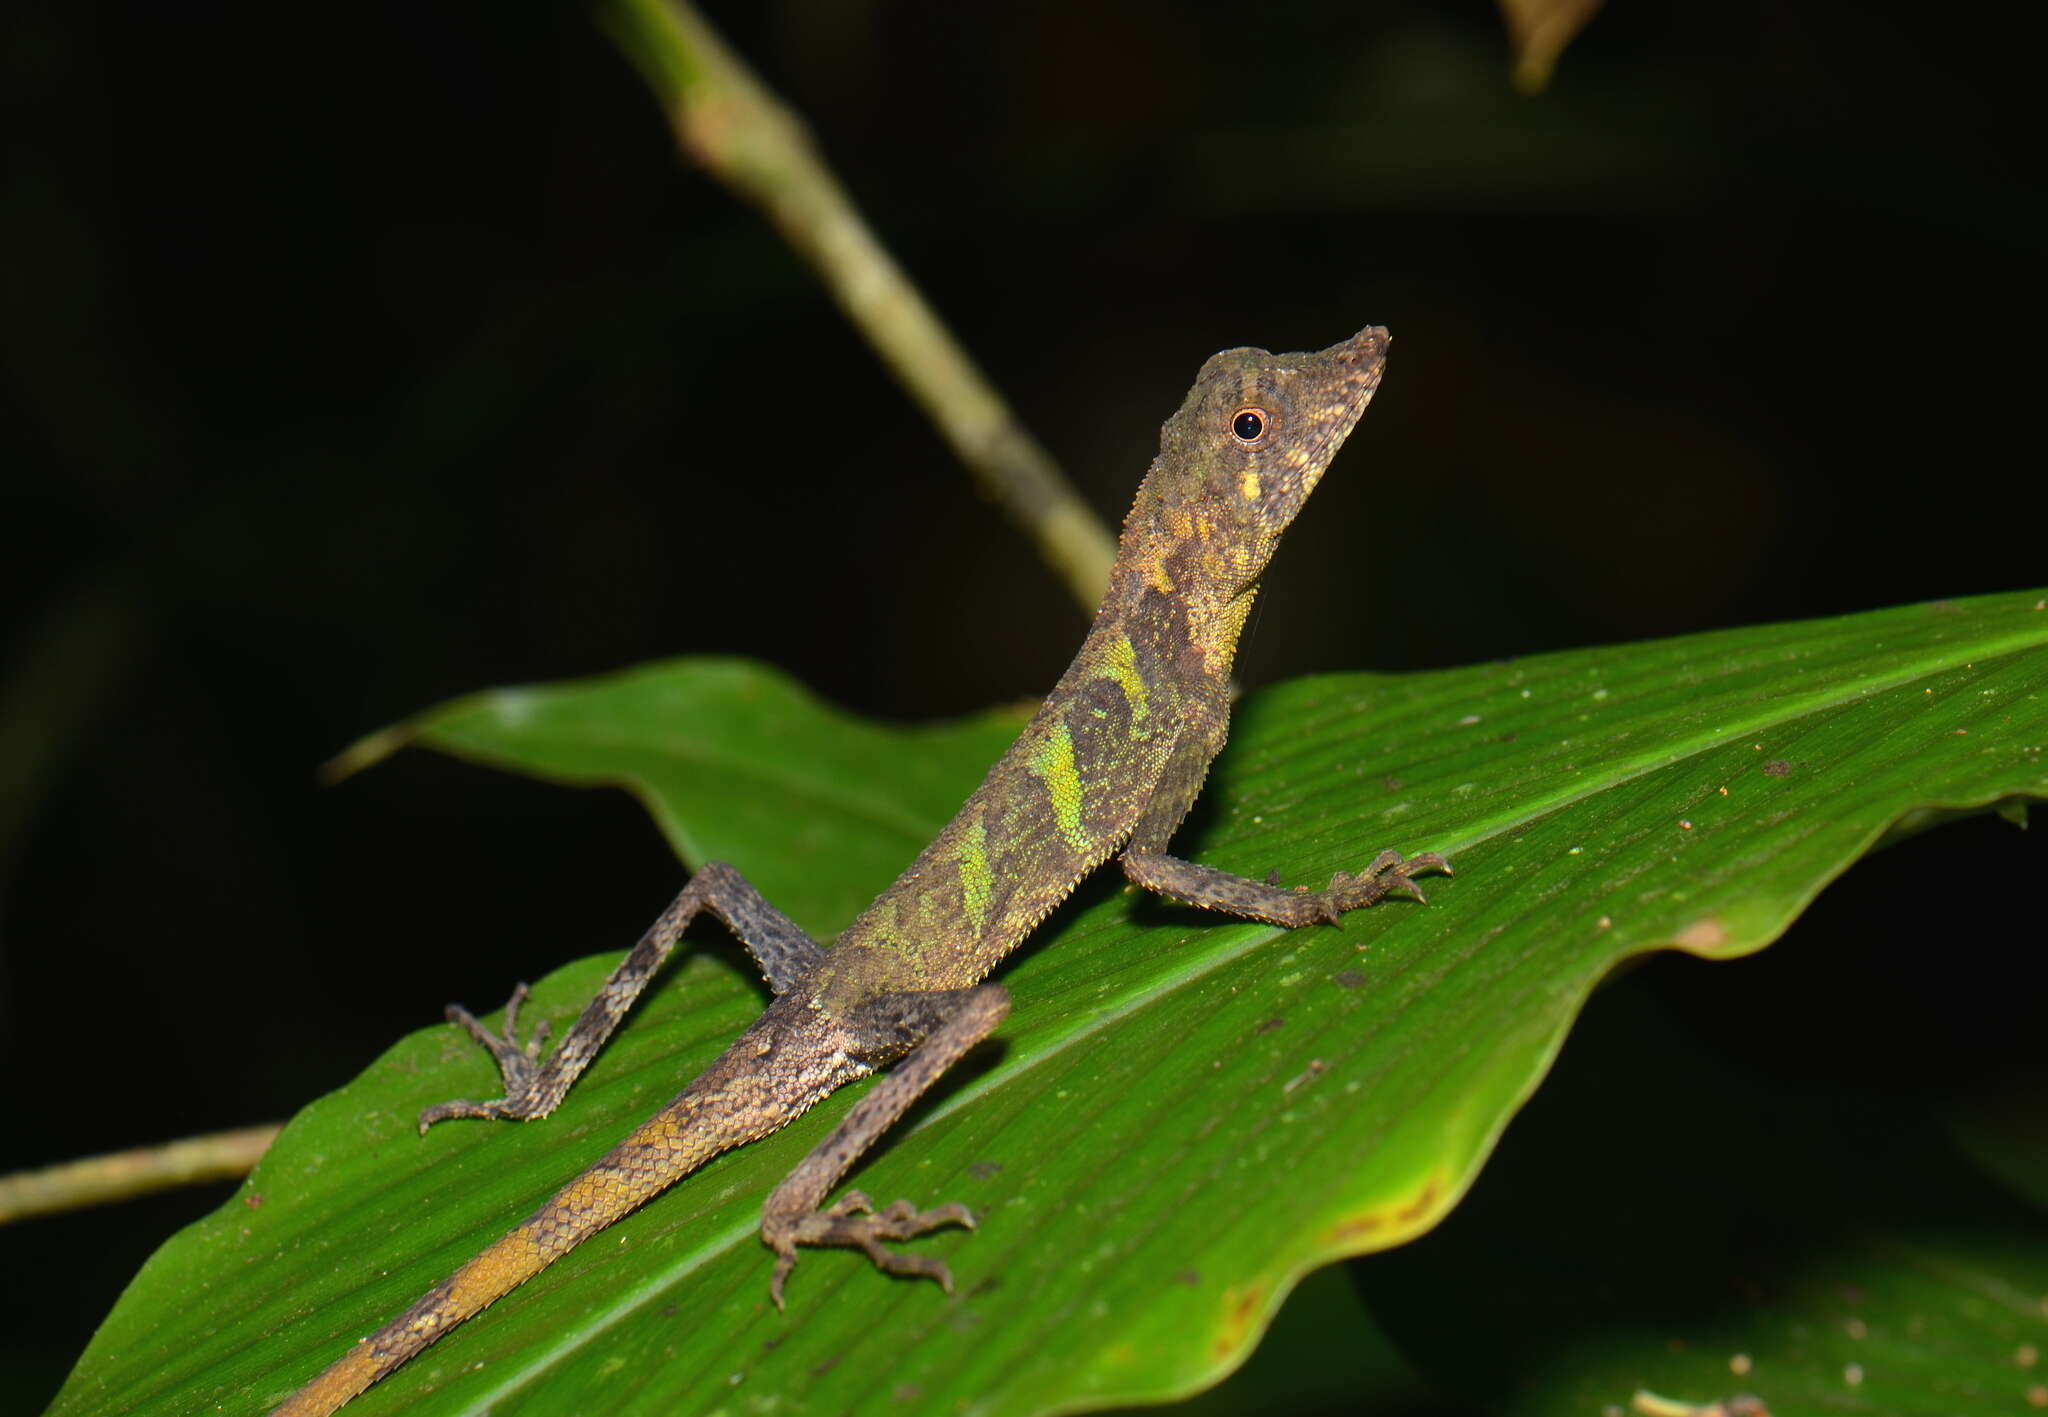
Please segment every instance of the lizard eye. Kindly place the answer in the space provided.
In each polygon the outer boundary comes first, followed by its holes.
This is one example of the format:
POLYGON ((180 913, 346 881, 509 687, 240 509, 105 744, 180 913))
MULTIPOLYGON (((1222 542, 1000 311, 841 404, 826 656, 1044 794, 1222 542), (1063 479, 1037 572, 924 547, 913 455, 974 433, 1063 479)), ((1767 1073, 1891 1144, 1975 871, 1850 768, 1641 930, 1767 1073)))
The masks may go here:
POLYGON ((1242 409, 1233 415, 1230 426, 1233 436, 1243 444, 1255 444, 1263 438, 1267 429, 1268 417, 1264 410, 1255 407, 1242 409))

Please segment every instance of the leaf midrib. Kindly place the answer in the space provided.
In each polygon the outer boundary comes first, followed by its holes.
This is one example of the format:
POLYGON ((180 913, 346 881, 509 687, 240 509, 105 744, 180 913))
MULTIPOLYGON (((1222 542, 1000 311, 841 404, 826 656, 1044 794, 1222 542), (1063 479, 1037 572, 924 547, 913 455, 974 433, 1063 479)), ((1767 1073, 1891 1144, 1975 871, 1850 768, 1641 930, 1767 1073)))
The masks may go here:
POLYGON ((1738 716, 1677 739, 1677 746, 1654 754, 1622 755, 1585 769, 1569 790, 1516 798, 1517 812, 1478 818, 1466 835, 1453 837, 1445 854, 1465 850, 1593 796, 1726 745, 1735 738, 1853 704, 1964 665, 1985 664, 2042 646, 2048 635, 2015 638, 2003 648, 1991 652, 1980 647, 1906 671, 1871 675, 1800 695, 1771 700, 1756 713, 1738 716))

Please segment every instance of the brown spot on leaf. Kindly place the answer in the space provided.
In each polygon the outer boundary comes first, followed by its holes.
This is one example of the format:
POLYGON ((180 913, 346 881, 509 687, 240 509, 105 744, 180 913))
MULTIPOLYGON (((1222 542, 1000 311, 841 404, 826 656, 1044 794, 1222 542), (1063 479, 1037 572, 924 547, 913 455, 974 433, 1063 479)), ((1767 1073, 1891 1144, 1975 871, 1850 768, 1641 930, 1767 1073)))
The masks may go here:
POLYGON ((1332 976, 1332 982, 1342 989, 1356 989, 1365 983, 1366 977, 1360 970, 1345 969, 1332 976))
POLYGON ((1263 1306, 1263 1287, 1255 1285, 1243 1290, 1233 1288, 1226 1291, 1222 1324, 1212 1343, 1212 1351, 1220 1358, 1233 1355, 1249 1342, 1263 1306))
POLYGON ((1386 1205, 1345 1217, 1324 1229, 1323 1238, 1333 1245, 1355 1249, 1370 1236, 1383 1231, 1382 1245, 1397 1243, 1419 1233, 1435 1215, 1446 1189, 1442 1172, 1433 1172, 1416 1192, 1386 1205))
POLYGON ((1680 948, 1697 953, 1706 953, 1723 947, 1727 942, 1727 930, 1716 917, 1706 917, 1687 926, 1673 937, 1674 941, 1680 948))
POLYGON ((1763 763, 1762 770, 1766 775, 1779 778, 1789 776, 1792 770, 1792 765, 1783 760, 1773 759, 1763 763))
POLYGON ((1262 1022, 1253 1030, 1257 1034, 1266 1034, 1277 1030, 1283 1027, 1285 1023, 1285 1019, 1275 1016, 1262 1022))
POLYGON ((978 1161, 970 1164, 967 1169, 969 1176, 976 1180, 988 1180, 1000 1173, 1003 1169, 1000 1163, 988 1161, 978 1161))
POLYGON ((1367 1214, 1344 1219, 1331 1226, 1326 1234, 1330 1240, 1340 1242, 1361 1239, 1381 1227, 1384 1221, 1379 1215, 1367 1214))
POLYGON ((1441 1190, 1441 1176, 1437 1173, 1433 1173, 1409 1205, 1396 1212, 1395 1219, 1405 1223, 1421 1219, 1434 1207, 1441 1190))

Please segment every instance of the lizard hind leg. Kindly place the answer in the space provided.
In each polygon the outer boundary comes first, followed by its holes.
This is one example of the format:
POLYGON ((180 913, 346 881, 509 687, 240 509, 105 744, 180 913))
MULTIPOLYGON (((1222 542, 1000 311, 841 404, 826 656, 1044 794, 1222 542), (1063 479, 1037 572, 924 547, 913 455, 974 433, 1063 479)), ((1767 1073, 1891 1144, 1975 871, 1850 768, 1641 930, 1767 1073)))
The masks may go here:
POLYGON ((975 1229, 976 1216, 961 1203, 947 1203, 924 1211, 902 1198, 878 1212, 864 1193, 854 1189, 828 1207, 797 1217, 784 1234, 792 1249, 778 1255, 770 1292, 779 1310, 783 1307, 783 1284, 796 1262, 795 1245, 842 1246, 860 1249, 878 1269, 901 1276, 930 1278, 949 1294, 953 1287, 949 1267, 932 1257, 898 1252, 882 1242, 908 1240, 947 1226, 975 1229))
POLYGON ((516 1019, 529 990, 520 983, 506 1007, 503 1035, 491 1031, 460 1005, 449 1005, 446 1017, 464 1029, 498 1063, 505 1096, 487 1102, 452 1101, 424 1109, 417 1121, 421 1134, 437 1122, 459 1117, 517 1120, 535 1120, 552 1113, 668 957, 687 925, 706 908, 721 918, 749 950, 775 995, 781 995, 815 968, 824 955, 821 947, 770 903, 734 867, 712 861, 699 870, 602 985, 558 1047, 542 1062, 539 1055, 548 1033, 544 1022, 522 1046, 516 1019))
POLYGON ((823 1198, 861 1156, 945 1070, 999 1025, 1009 1011, 1009 995, 1001 986, 983 985, 965 990, 889 993, 863 1005, 853 1023, 886 1056, 901 1054, 906 1043, 914 1043, 907 1055, 860 1100, 836 1129, 807 1156, 771 1194, 764 1207, 762 1238, 777 1256, 769 1290, 778 1310, 784 1306, 784 1283, 797 1262, 799 1246, 840 1246, 860 1249, 877 1268, 893 1274, 932 1279, 950 1294, 951 1273, 941 1261, 891 1250, 885 1242, 908 1240, 945 1226, 976 1227, 972 1211, 954 1202, 923 1210, 902 1199, 878 1211, 861 1191, 851 1191, 827 1207, 823 1198))

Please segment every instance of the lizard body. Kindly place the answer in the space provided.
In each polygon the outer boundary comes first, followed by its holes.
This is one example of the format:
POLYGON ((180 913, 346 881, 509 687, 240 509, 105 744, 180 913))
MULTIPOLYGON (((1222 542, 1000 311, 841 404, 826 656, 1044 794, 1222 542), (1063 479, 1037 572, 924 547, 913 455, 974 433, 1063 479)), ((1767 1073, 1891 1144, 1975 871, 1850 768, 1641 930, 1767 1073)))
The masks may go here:
POLYGON ((507 1095, 490 1103, 450 1102, 423 1112, 420 1129, 454 1116, 535 1119, 553 1110, 701 909, 711 909, 749 947, 776 997, 762 1016, 678 1096, 528 1218, 286 1400, 272 1417, 326 1415, 446 1332, 718 1153, 774 1132, 843 1084, 898 1063, 772 1193, 764 1208, 762 1238, 777 1255, 770 1291, 778 1306, 799 1245, 856 1246, 883 1270, 951 1283, 945 1265, 886 1245, 974 1218, 958 1204, 920 1211, 903 1200, 877 1212, 857 1190, 826 1206, 825 1197, 867 1148, 942 1072, 1007 1016, 1008 992, 980 981, 1091 871, 1115 854, 1132 883, 1183 901, 1289 927, 1332 919, 1400 890, 1421 898, 1411 873, 1449 868, 1439 855, 1384 852, 1358 876, 1339 873, 1323 891, 1287 890, 1170 857, 1165 850, 1228 734, 1230 663, 1264 564, 1379 386, 1388 340, 1371 328, 1321 353, 1278 355, 1246 348, 1213 355, 1171 420, 1125 525, 1109 589, 1078 655, 1015 742, 912 866, 825 950, 774 909, 732 867, 707 863, 619 966, 544 1064, 538 1038, 518 1043, 516 990, 500 1037, 458 1007, 449 1011, 499 1062, 507 1095))

